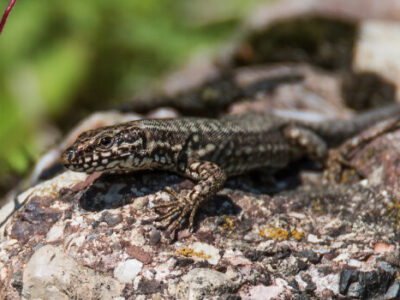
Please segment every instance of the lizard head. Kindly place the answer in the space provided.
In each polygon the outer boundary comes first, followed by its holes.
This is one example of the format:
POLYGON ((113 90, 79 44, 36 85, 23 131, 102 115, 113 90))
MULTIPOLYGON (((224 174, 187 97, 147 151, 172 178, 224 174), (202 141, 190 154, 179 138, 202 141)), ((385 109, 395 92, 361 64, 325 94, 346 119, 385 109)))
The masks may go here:
POLYGON ((143 165, 146 161, 143 154, 145 152, 147 139, 145 131, 138 126, 133 122, 112 126, 104 127, 84 132, 80 134, 73 144, 62 153, 61 160, 64 166, 74 171, 90 173, 97 171, 102 171, 106 170, 113 171, 128 171, 132 170, 143 169, 143 165))

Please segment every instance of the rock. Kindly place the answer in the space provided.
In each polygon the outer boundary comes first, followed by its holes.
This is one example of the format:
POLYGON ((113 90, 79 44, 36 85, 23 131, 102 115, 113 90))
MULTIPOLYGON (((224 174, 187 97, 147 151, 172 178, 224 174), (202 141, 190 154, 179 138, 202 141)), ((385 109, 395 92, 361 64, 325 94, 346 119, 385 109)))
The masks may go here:
POLYGON ((114 299, 114 297, 120 296, 122 291, 121 286, 118 281, 106 275, 100 274, 89 268, 83 267, 69 257, 65 255, 61 249, 50 245, 46 245, 37 250, 30 259, 25 268, 23 275, 23 286, 22 295, 28 299, 69 299, 73 298, 90 299, 114 299))
POLYGON ((321 256, 314 252, 309 250, 303 250, 298 253, 299 255, 300 256, 305 258, 310 262, 314 264, 316 264, 320 261, 321 257, 321 256))
POLYGON ((267 287, 268 286, 258 285, 259 286, 252 287, 249 292, 248 295, 249 299, 260 300, 277 299, 285 290, 283 286, 272 285, 267 287))
POLYGON ((360 283, 356 282, 354 283, 353 283, 349 286, 347 294, 350 297, 361 298, 364 293, 365 293, 365 289, 364 288, 360 283))
POLYGON ((356 71, 373 72, 381 76, 390 82, 394 82, 397 87, 397 99, 400 95, 400 63, 398 59, 398 54, 400 50, 400 24, 396 22, 392 22, 372 20, 361 23, 359 33, 359 38, 357 41, 354 54, 354 68, 356 71))
POLYGON ((354 281, 358 279, 358 276, 359 272, 351 269, 341 270, 340 276, 339 289, 340 294, 346 295, 350 286, 354 281))
POLYGON ((384 261, 382 261, 378 263, 379 268, 380 268, 384 271, 391 275, 392 276, 394 275, 396 271, 395 270, 393 266, 388 263, 384 261))
POLYGON ((390 286, 388 290, 384 296, 384 300, 387 300, 398 299, 398 298, 400 295, 400 285, 398 280, 395 280, 391 286, 390 286))
POLYGON ((317 244, 322 242, 323 240, 318 238, 317 236, 313 234, 309 234, 307 238, 308 242, 317 244))
MULTIPOLYGON (((339 290, 341 294, 350 296, 351 297, 372 298, 381 295, 381 296, 386 294, 388 290, 390 285, 394 278, 394 274, 391 274, 384 271, 378 271, 362 272, 354 270, 348 269, 343 269, 340 276, 339 290)), ((396 289, 394 286, 392 292, 396 289)))
POLYGON ((235 285, 222 273, 209 269, 197 268, 192 270, 187 274, 182 277, 182 282, 178 286, 177 290, 176 297, 182 299, 194 300, 201 299, 208 297, 220 295, 234 291, 235 285))
POLYGON ((284 276, 287 277, 294 276, 300 272, 301 271, 307 269, 307 264, 291 255, 290 257, 289 257, 285 259, 279 259, 277 264, 279 272, 281 272, 286 275, 284 276))
POLYGON ((140 272, 142 270, 143 264, 143 263, 135 259, 130 259, 119 263, 118 264, 114 271, 114 277, 118 279, 120 282, 127 283, 131 283, 140 272))
MULTIPOLYGON (((0 299, 42 298, 63 299, 77 298, 88 299, 200 299, 204 298, 239 299, 275 298, 318 299, 349 297, 395 299, 399 294, 399 284, 395 277, 398 272, 400 210, 398 200, 399 189, 400 133, 396 131, 379 136, 351 152, 348 169, 339 183, 327 184, 322 180, 321 167, 308 161, 301 161, 272 176, 266 169, 229 179, 224 189, 198 210, 194 234, 187 230, 179 232, 175 241, 168 240, 163 229, 148 221, 158 216, 151 208, 172 198, 164 191, 167 186, 183 194, 194 185, 192 181, 168 172, 155 170, 126 174, 78 173, 56 169, 60 150, 83 130, 143 116, 113 113, 94 116, 71 132, 68 138, 45 158, 35 172, 34 186, 28 189, 0 209, 0 299), (57 170, 62 173, 52 178, 57 170)), ((226 55, 227 68, 217 67, 213 61, 203 62, 165 84, 165 92, 172 107, 182 97, 191 100, 180 105, 183 110, 193 103, 203 105, 218 100, 214 108, 194 111, 199 115, 272 111, 276 114, 309 120, 322 121, 332 118, 351 118, 354 112, 344 105, 345 94, 351 99, 360 98, 360 103, 346 103, 354 109, 365 108, 383 97, 393 101, 394 91, 392 84, 397 85, 397 62, 386 68, 395 52, 387 46, 393 36, 393 50, 397 47, 397 23, 369 22, 369 18, 394 20, 398 13, 398 0, 381 0, 378 5, 370 5, 372 0, 341 0, 339 6, 336 0, 307 0, 309 6, 294 0, 281 2, 258 13, 258 17, 264 14, 264 21, 257 19, 230 55, 226 55), (271 53, 286 60, 267 65, 272 56, 257 52, 271 34, 288 42, 301 40, 294 52, 284 46, 289 43, 276 44, 271 53), (272 79, 277 77, 294 79, 284 83, 272 79), (356 62, 352 61, 355 43, 357 47, 356 62), (376 32, 385 34, 386 40, 382 42, 376 32), (357 40, 358 27, 361 31, 361 40, 357 40), (286 63, 288 58, 301 63, 286 63), (385 43, 386 51, 376 41, 385 43), (385 52, 387 57, 375 58, 385 52)), ((168 108, 150 112, 149 117, 171 117, 179 114, 168 108)))
POLYGON ((374 245, 374 249, 373 249, 375 253, 379 253, 384 254, 382 253, 390 252, 394 251, 394 249, 393 245, 386 244, 386 243, 379 242, 374 245))
MULTIPOLYGON (((369 178, 351 185, 322 185, 319 173, 312 184, 305 182, 296 184, 292 189, 269 194, 262 177, 250 174, 229 180, 224 190, 204 208, 199 210, 195 235, 187 231, 173 243, 166 241, 163 230, 155 228, 154 224, 145 221, 156 216, 150 208, 160 201, 170 200, 163 191, 166 185, 178 190, 190 189, 194 183, 170 173, 160 171, 140 172, 124 175, 100 174, 86 175, 68 171, 36 186, 19 196, 20 202, 25 204, 2 228, 0 242, 0 298, 20 299, 20 292, 41 295, 34 285, 26 285, 24 276, 32 257, 51 246, 57 249, 57 256, 73 262, 72 272, 84 272, 89 290, 81 291, 81 281, 69 280, 71 291, 63 292, 54 282, 51 296, 63 298, 82 293, 96 294, 99 290, 94 283, 112 280, 110 295, 134 298, 185 298, 253 296, 258 297, 264 293, 286 297, 311 295, 316 298, 364 295, 378 297, 397 294, 396 286, 392 283, 396 268, 382 262, 386 255, 394 255, 399 246, 397 229, 398 207, 393 193, 396 182, 396 161, 398 161, 396 132, 373 141, 360 151, 364 154, 353 158, 369 178), (385 155, 369 155, 370 146, 385 155), (296 290, 283 282, 293 282, 294 278, 298 286, 296 290), (348 263, 354 270, 343 268, 348 263), (382 170, 378 175, 375 166, 382 170)), ((301 107, 309 107, 313 102, 311 97, 301 103, 301 107)), ((279 181, 293 180, 285 178, 292 170, 286 170, 279 181)))
POLYGON ((197 242, 190 246, 191 247, 195 253, 200 254, 198 255, 194 255, 192 256, 194 260, 201 260, 206 259, 210 264, 215 265, 219 262, 220 258, 219 249, 211 245, 203 243, 197 242))

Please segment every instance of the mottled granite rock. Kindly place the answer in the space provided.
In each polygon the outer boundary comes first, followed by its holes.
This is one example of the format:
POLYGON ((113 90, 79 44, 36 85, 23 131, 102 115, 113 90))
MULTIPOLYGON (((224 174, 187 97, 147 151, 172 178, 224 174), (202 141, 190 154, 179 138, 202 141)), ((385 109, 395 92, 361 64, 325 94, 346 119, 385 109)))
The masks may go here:
MULTIPOLYGON (((171 200, 163 188, 170 186, 179 191, 193 187, 193 183, 189 180, 167 172, 153 171, 114 175, 97 173, 90 175, 64 171, 32 186, 17 197, 17 202, 23 206, 8 219, 4 217, 12 211, 13 201, 1 208, 0 255, 0 299, 11 299, 176 299, 198 299, 216 297, 220 299, 281 299, 336 298, 343 297, 397 299, 400 295, 399 273, 400 269, 399 243, 400 211, 400 130, 381 135, 349 155, 351 167, 340 174, 340 183, 324 184, 320 167, 308 161, 296 163, 281 171, 273 178, 264 170, 230 179, 223 190, 198 212, 196 233, 191 234, 186 230, 181 231, 173 243, 166 239, 162 231, 147 221, 155 216, 151 208, 158 202, 171 200)), ((251 99, 244 99, 227 107, 229 113, 239 113, 251 110, 298 110, 308 118, 350 118, 353 112, 344 106, 342 86, 347 77, 343 73, 302 64, 280 64, 246 67, 233 70, 235 82, 244 87, 272 75, 302 73, 304 80, 253 94, 251 99)), ((328 7, 323 16, 332 15, 332 2, 312 1, 310 12, 318 12, 328 7)), ((384 12, 357 14, 354 8, 349 9, 344 19, 364 20, 368 16, 384 17, 384 12)), ((151 117, 175 116, 174 110, 150 112, 151 117)), ((106 120, 86 123, 85 130, 103 124, 106 120)), ((343 7, 362 3, 353 0, 343 2, 343 7)), ((57 154, 52 153, 55 164, 59 163, 57 154)), ((137 114, 126 118, 140 118, 137 114)), ((39 179, 43 168, 35 176, 39 179)))
MULTIPOLYGON (((372 20, 372 21, 363 22, 360 26, 359 34, 359 38, 357 41, 355 51, 355 56, 353 64, 354 69, 359 72, 365 72, 367 71, 379 74, 384 78, 393 82, 398 86, 400 85, 400 61, 398 58, 398 54, 400 50, 400 24, 397 22, 393 22, 372 20)), ((400 97, 400 92, 398 89, 397 93, 397 97, 400 97)))
POLYGON ((210 296, 219 295, 223 295, 227 293, 231 293, 236 289, 235 285, 224 273, 216 271, 211 269, 205 268, 195 268, 190 271, 182 277, 182 281, 177 287, 176 296, 180 299, 200 300, 210 296))
POLYGON ((79 264, 65 253, 63 249, 50 245, 46 245, 36 250, 25 266, 23 274, 23 283, 22 296, 26 298, 41 299, 69 299, 73 298, 90 299, 112 299, 120 295, 122 291, 122 286, 120 282, 110 276, 103 274, 99 274, 92 269, 79 264))
POLYGON ((289 297, 310 295, 317 298, 344 295, 355 297, 372 297, 385 295, 389 299, 399 295, 399 284, 396 277, 399 271, 399 235, 398 175, 400 156, 400 132, 396 131, 377 138, 357 152, 350 163, 366 178, 360 181, 355 175, 341 184, 323 185, 320 172, 295 165, 277 175, 280 188, 275 186, 263 172, 243 176, 229 180, 225 188, 199 212, 196 232, 190 235, 185 229, 179 233, 177 242, 170 243, 161 231, 145 221, 155 216, 150 208, 156 203, 170 200, 163 188, 168 185, 180 190, 191 187, 193 183, 176 175, 159 171, 116 175, 96 174, 88 175, 67 171, 32 188, 19 196, 20 203, 26 203, 1 230, 0 261, 1 297, 18 298, 44 297, 96 299, 100 294, 105 299, 119 296, 127 298, 148 297, 199 299, 216 295, 227 297, 238 295, 245 299, 289 297))

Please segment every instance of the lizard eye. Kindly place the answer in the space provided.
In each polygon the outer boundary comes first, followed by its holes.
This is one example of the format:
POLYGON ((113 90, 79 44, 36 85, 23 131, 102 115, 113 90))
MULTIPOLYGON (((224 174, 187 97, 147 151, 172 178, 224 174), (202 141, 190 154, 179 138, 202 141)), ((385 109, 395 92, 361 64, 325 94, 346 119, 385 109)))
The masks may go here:
POLYGON ((113 142, 113 137, 109 136, 105 136, 105 137, 100 138, 98 141, 99 146, 104 147, 102 148, 107 148, 111 146, 113 142))

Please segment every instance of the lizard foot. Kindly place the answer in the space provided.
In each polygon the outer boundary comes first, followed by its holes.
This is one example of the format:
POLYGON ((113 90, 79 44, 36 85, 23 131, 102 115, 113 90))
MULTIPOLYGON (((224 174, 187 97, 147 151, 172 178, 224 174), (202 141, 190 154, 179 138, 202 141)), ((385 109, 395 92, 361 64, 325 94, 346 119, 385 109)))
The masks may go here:
POLYGON ((185 217, 189 216, 189 229, 192 233, 194 226, 194 218, 197 212, 199 205, 198 200, 190 198, 190 194, 186 196, 183 196, 179 194, 168 186, 165 190, 171 196, 176 200, 170 202, 157 205, 152 208, 161 216, 154 219, 155 222, 159 222, 167 220, 165 227, 170 227, 167 229, 167 233, 172 233, 180 226, 182 222, 185 217), (164 213, 157 211, 161 208, 171 208, 164 213))
POLYGON ((344 176, 345 169, 350 170, 361 178, 363 175, 358 172, 356 167, 352 165, 348 158, 338 149, 334 149, 329 151, 328 159, 327 159, 325 172, 324 170, 323 175, 323 182, 326 184, 331 184, 344 183, 348 181, 348 176, 344 176))
POLYGON ((352 159, 356 156, 356 154, 360 151, 376 138, 393 131, 400 129, 400 117, 397 117, 383 121, 364 131, 360 134, 347 141, 338 148, 330 152, 327 164, 327 170, 324 175, 324 181, 332 183, 342 183, 350 181, 348 175, 352 176, 353 175, 348 173, 344 177, 344 168, 351 169, 354 175, 357 175, 361 178, 366 177, 358 171, 357 167, 351 164, 352 159))

